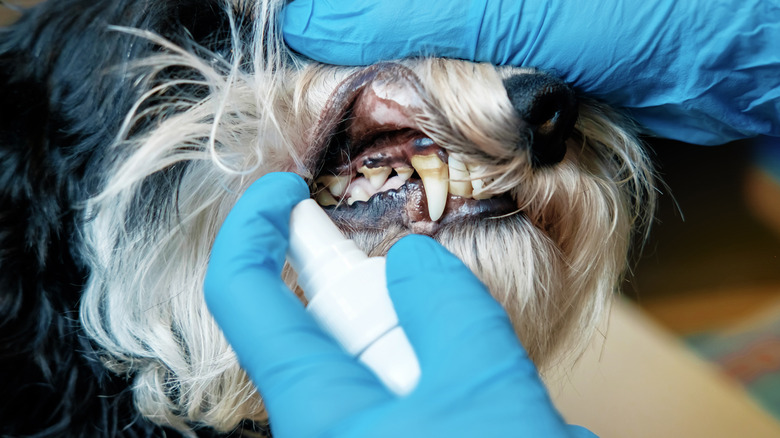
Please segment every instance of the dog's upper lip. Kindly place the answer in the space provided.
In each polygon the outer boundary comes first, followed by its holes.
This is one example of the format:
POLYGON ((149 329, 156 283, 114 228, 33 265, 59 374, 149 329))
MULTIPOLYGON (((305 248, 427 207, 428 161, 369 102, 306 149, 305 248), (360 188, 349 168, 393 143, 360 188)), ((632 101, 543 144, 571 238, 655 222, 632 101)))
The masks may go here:
MULTIPOLYGON (((415 88, 420 89, 419 81, 411 70, 404 66, 394 63, 380 63, 368 67, 353 74, 344 80, 333 92, 320 116, 310 142, 314 150, 318 151, 320 155, 316 157, 316 162, 321 165, 323 161, 323 156, 328 150, 335 135, 340 129, 344 129, 344 120, 347 113, 367 86, 374 82, 379 77, 402 79, 415 88)), ((398 129, 405 127, 414 128, 413 124, 407 123, 403 125, 397 125, 398 129)))

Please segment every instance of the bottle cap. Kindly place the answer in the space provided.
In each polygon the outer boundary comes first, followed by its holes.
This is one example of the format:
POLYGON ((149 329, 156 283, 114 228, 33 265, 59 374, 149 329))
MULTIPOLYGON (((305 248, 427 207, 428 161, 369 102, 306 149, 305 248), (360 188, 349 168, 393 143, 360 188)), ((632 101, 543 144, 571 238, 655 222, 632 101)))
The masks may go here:
POLYGON ((359 356, 359 360, 365 364, 376 373, 385 386, 399 396, 404 396, 410 393, 416 386, 419 380, 421 372, 417 358, 401 326, 396 327, 372 344, 359 356))

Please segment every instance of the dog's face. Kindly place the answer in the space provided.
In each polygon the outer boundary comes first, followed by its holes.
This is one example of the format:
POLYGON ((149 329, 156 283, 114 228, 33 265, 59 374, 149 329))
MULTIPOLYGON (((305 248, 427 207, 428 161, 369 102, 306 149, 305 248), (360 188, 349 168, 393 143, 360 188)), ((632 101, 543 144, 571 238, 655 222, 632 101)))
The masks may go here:
MULTIPOLYGON (((396 240, 409 233, 428 233, 463 260, 483 281, 508 312, 526 349, 542 369, 569 353, 587 339, 608 306, 609 299, 624 270, 632 229, 642 218, 643 198, 649 189, 648 169, 641 149, 619 118, 602 105, 578 101, 571 89, 557 79, 533 69, 503 68, 444 59, 425 59, 385 63, 365 68, 342 68, 311 63, 272 74, 270 91, 253 75, 211 85, 214 93, 185 110, 161 120, 158 127, 128 140, 132 153, 118 162, 89 227, 95 248, 105 245, 105 257, 95 259, 95 266, 108 267, 104 278, 94 274, 83 310, 102 310, 83 314, 90 327, 105 327, 114 297, 132 285, 132 298, 145 297, 131 308, 155 309, 132 318, 137 330, 172 318, 170 325, 198 328, 177 336, 199 344, 201 327, 214 325, 203 309, 201 284, 209 247, 221 221, 244 188, 257 177, 271 171, 294 171, 309 180, 312 195, 346 233, 371 255, 383 255, 396 240), (177 190, 162 193, 162 203, 175 201, 176 216, 159 217, 160 202, 140 206, 137 198, 149 182, 137 176, 171 170, 150 160, 149 156, 175 162, 177 153, 191 155, 178 175, 177 190), (116 225, 138 217, 144 218, 138 229, 123 236, 116 225), (138 181, 135 189, 122 180, 138 181), (181 262, 163 264, 174 257, 181 262)), ((216 344, 224 371, 209 381, 210 386, 224 379, 246 383, 222 338, 214 337, 207 341, 216 344)), ((96 338, 137 337, 128 327, 127 302, 114 307, 115 326, 96 338)), ((243 387, 243 414, 255 419, 259 411, 248 385, 243 387)), ((156 380, 171 367, 158 362, 137 373, 136 382, 148 375, 156 380)), ((236 391, 220 400, 236 411, 236 391)), ((215 351, 196 360, 213 365, 215 351)), ((163 360, 171 346, 160 345, 156 350, 163 360)), ((288 285, 295 291, 294 274, 287 270, 288 285)), ((157 401, 141 402, 151 412, 157 401)), ((120 346, 108 344, 109 353, 120 346)))
POLYGON ((312 195, 341 227, 370 254, 383 255, 398 238, 411 232, 431 235, 460 257, 487 285, 509 312, 527 349, 540 366, 546 366, 570 330, 594 325, 599 312, 622 271, 636 206, 631 198, 646 176, 641 152, 617 120, 608 119, 601 106, 579 102, 572 89, 554 77, 537 70, 474 64, 455 60, 425 59, 382 64, 349 70, 310 64, 293 84, 302 101, 293 107, 307 109, 301 114, 316 114, 302 138, 305 174, 311 182, 312 195), (581 312, 585 306, 594 306, 586 315, 581 312))
MULTIPOLYGON (((91 339, 100 346, 105 365, 117 373, 132 376, 136 405, 150 419, 184 429, 193 421, 227 431, 244 419, 263 420, 261 401, 205 308, 201 287, 211 244, 228 211, 249 184, 269 171, 294 171, 310 182, 311 194, 346 233, 371 255, 382 255, 401 237, 412 232, 431 235, 463 260, 481 279, 508 312, 527 351, 542 369, 588 338, 606 309, 624 270, 632 232, 645 221, 652 202, 652 180, 646 157, 626 121, 605 106, 581 97, 559 80, 536 69, 504 67, 433 58, 402 60, 361 68, 333 67, 298 59, 281 46, 279 35, 257 33, 274 22, 275 3, 267 10, 238 1, 226 23, 263 21, 243 34, 238 24, 216 33, 235 37, 210 46, 185 48, 151 32, 113 28, 121 52, 146 43, 151 48, 115 65, 96 66, 102 75, 124 75, 128 112, 109 145, 92 145, 85 178, 95 189, 71 205, 79 215, 75 253, 90 271, 81 305, 81 321, 91 339)), ((294 274, 288 269, 284 275, 294 291, 294 274)))

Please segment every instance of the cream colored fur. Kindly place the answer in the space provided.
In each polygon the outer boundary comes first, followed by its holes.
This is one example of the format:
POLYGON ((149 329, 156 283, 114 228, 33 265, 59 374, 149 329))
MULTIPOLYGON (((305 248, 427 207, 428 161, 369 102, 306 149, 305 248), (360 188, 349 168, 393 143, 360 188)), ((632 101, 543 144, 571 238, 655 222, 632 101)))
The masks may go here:
MULTIPOLYGON (((104 189, 88 206, 87 255, 92 271, 80 315, 91 337, 101 346, 107 367, 133 378, 134 397, 141 412, 155 421, 187 431, 193 423, 228 431, 244 419, 263 421, 266 417, 260 398, 206 308, 201 290, 211 244, 225 216, 243 191, 260 176, 270 171, 291 171, 312 178, 312 131, 328 97, 341 80, 356 70, 300 61, 285 50, 275 25, 280 2, 244 2, 240 7, 258 17, 251 31, 234 24, 233 58, 223 59, 204 51, 190 53, 150 34, 136 33, 165 49, 155 58, 136 61, 131 67, 146 72, 147 99, 164 94, 180 83, 156 83, 157 74, 169 66, 185 66, 192 74, 179 80, 205 85, 210 91, 203 99, 173 98, 130 114, 114 145, 115 155, 104 189), (157 185, 156 173, 182 171, 179 187, 157 185), (151 128, 133 129, 141 118, 155 120, 151 128), (238 34, 255 34, 248 44, 238 34)), ((547 168, 531 169, 528 156, 518 155, 514 146, 520 137, 512 109, 501 82, 503 76, 534 71, 438 59, 401 60, 418 75, 426 93, 425 112, 419 121, 424 132, 452 154, 480 168, 495 193, 511 192, 517 201, 517 214, 444 227, 435 237, 468 264, 509 312, 522 342, 541 369, 566 358, 575 357, 606 312, 626 268, 627 253, 635 231, 643 229, 653 210, 652 172, 628 121, 596 102, 582 102, 576 130, 563 163, 547 168)), ((357 231, 352 236, 371 254, 383 254, 393 242, 409 232, 400 227, 386 231, 357 231)))

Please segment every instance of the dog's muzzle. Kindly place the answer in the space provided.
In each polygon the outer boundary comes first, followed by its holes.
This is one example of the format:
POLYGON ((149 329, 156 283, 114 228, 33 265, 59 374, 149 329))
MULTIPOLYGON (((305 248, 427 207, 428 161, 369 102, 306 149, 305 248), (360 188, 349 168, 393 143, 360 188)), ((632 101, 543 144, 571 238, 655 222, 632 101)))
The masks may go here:
MULTIPOLYGON (((323 151, 317 161, 311 194, 335 219, 372 228, 401 223, 415 233, 434 234, 439 226, 468 218, 505 215, 517 211, 517 206, 509 194, 493 195, 481 192, 486 181, 472 177, 469 165, 458 160, 425 134, 419 125, 419 118, 424 112, 425 92, 417 76, 408 68, 399 64, 385 63, 369 67, 354 74, 343 81, 330 98, 313 136, 314 150, 323 151)), ((503 81, 510 101, 517 112, 518 127, 528 140, 517 145, 519 153, 529 153, 534 167, 549 166, 562 160, 566 151, 565 141, 570 135, 577 117, 576 101, 570 88, 562 82, 543 74, 528 74, 509 77, 503 81)))

